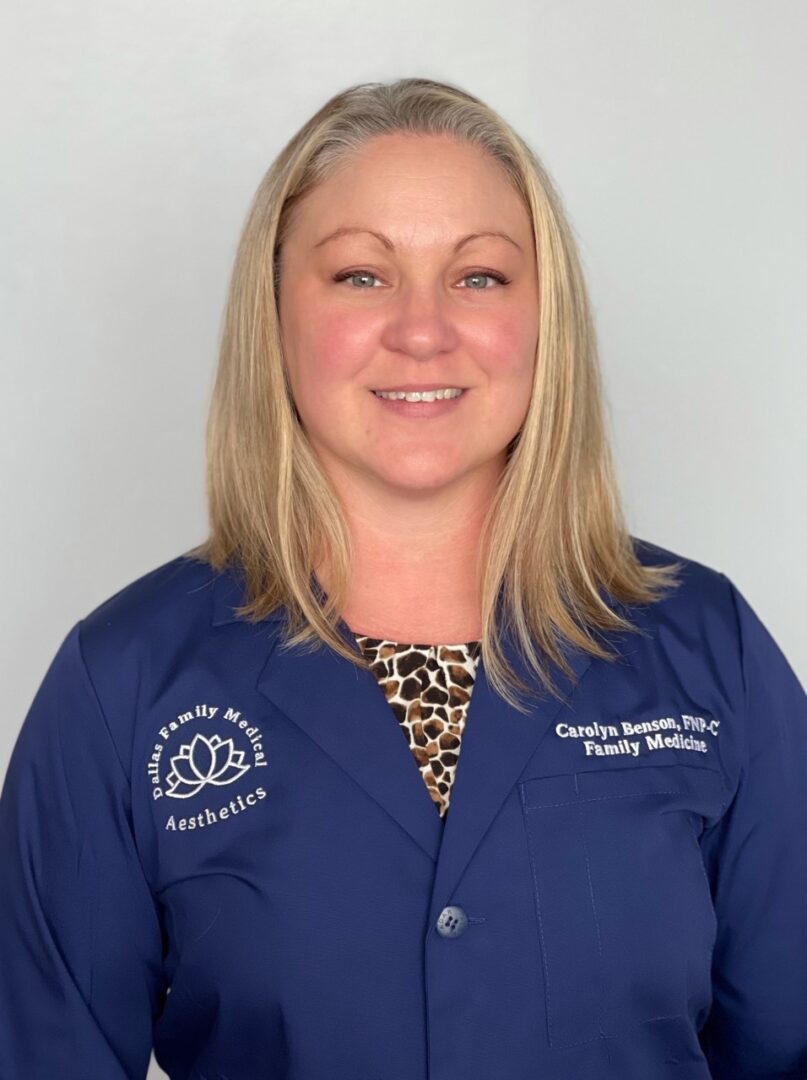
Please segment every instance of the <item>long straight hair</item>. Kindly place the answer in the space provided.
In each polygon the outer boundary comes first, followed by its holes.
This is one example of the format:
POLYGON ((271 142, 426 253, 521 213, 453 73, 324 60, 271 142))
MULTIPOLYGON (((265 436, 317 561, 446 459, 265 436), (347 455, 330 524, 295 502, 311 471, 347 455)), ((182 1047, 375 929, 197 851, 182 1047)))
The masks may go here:
POLYGON ((295 407, 283 355, 278 306, 281 249, 295 208, 305 195, 374 137, 400 132, 453 137, 479 147, 500 164, 532 219, 539 287, 539 331, 530 404, 522 427, 507 449, 507 459, 482 529, 477 568, 482 606, 481 654, 490 685, 516 708, 523 709, 517 692, 536 693, 509 664, 502 640, 507 627, 538 688, 560 697, 548 665, 555 662, 568 677, 574 674, 563 651, 570 645, 609 661, 616 656, 597 639, 600 631, 642 632, 615 608, 620 604, 649 604, 676 585, 682 564, 643 565, 638 558, 625 523, 605 427, 600 372, 590 304, 572 232, 551 179, 531 148, 492 108, 457 86, 421 78, 355 85, 332 97, 283 147, 259 184, 242 229, 231 275, 206 434, 209 537, 188 553, 218 570, 235 566, 242 574, 246 599, 237 614, 255 623, 285 605, 287 647, 323 643, 361 667, 367 664, 360 650, 340 633, 339 624, 351 577, 352 544, 342 507, 307 439, 295 407), (332 580, 326 598, 312 570, 325 549, 332 580))

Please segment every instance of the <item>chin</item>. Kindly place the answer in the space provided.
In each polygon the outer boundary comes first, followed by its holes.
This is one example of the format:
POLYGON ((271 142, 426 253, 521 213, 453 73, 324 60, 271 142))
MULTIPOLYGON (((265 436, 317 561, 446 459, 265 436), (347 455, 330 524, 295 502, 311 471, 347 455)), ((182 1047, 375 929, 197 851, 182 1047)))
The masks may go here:
POLYGON ((446 469, 445 462, 435 463, 431 468, 424 465, 407 467, 399 458, 395 463, 397 467, 395 471, 375 474, 379 482, 389 487, 398 489, 414 495, 421 493, 425 495, 442 489, 461 479, 468 472, 468 467, 457 466, 453 469, 446 469))

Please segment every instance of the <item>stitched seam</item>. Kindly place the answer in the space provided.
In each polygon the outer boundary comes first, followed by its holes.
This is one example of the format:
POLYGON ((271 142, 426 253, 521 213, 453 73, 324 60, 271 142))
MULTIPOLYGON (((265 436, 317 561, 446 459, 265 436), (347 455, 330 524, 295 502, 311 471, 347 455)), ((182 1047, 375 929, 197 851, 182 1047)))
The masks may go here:
POLYGON ((555 1045, 552 1036, 552 1020, 550 986, 550 981, 547 962, 540 903, 540 893, 532 847, 529 837, 527 837, 528 848, 533 884, 533 891, 538 922, 539 936, 541 947, 542 966, 544 973, 547 1003, 547 1022, 550 1045, 555 1045))
POLYGON ((681 789, 670 789, 670 790, 646 792, 639 792, 615 795, 610 795, 571 800, 563 802, 544 804, 524 804, 524 809, 529 811, 539 809, 573 805, 581 803, 600 801, 614 799, 641 797, 649 795, 681 794, 681 789))
POLYGON ((599 1033, 603 1034, 602 1003, 606 990, 604 976, 604 960, 602 946, 601 927, 595 899, 586 831, 584 825, 584 817, 583 806, 581 801, 579 812, 579 829, 582 841, 590 897, 596 932, 599 962, 598 969, 598 976, 601 988, 597 998, 598 1002, 597 1023, 599 1033))

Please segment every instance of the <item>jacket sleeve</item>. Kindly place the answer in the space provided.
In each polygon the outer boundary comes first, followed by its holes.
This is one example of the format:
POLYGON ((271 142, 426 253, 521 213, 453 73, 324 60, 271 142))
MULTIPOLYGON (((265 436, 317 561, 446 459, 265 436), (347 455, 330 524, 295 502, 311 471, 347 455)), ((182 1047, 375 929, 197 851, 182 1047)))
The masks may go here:
POLYGON ((49 667, 14 743, 0 798, 0 1079, 12 1080, 144 1080, 152 1047, 152 1026, 162 1001, 162 933, 157 907, 142 870, 132 831, 130 786, 82 656, 79 621, 66 636, 49 667))
POLYGON ((713 1005, 699 1036, 715 1080, 804 1080, 807 1075, 807 695, 779 647, 739 590, 729 581, 739 640, 741 660, 741 762, 737 787, 724 816, 702 835, 701 846, 717 917, 717 934, 712 964, 713 1005))

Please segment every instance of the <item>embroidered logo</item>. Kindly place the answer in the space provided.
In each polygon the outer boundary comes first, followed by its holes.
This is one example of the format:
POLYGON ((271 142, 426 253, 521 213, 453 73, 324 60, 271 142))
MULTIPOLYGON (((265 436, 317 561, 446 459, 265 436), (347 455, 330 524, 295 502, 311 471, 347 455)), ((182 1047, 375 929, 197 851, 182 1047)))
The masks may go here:
POLYGON ((221 791, 247 774, 267 766, 261 727, 245 718, 238 709, 204 703, 178 714, 158 729, 146 767, 151 787, 152 797, 155 802, 164 798, 189 800, 202 793, 222 793, 211 805, 195 805, 189 816, 176 818, 172 812, 163 825, 164 830, 180 832, 202 829, 228 820, 245 811, 267 797, 268 791, 262 785, 233 795, 221 791), (180 741, 182 733, 186 735, 186 741, 180 741))
POLYGON ((226 785, 238 779, 249 770, 250 764, 243 764, 244 751, 235 749, 232 737, 225 740, 215 733, 210 739, 201 734, 196 734, 191 742, 181 745, 179 753, 171 758, 172 768, 166 778, 168 785, 165 795, 177 798, 188 798, 194 796, 207 784, 226 785))

